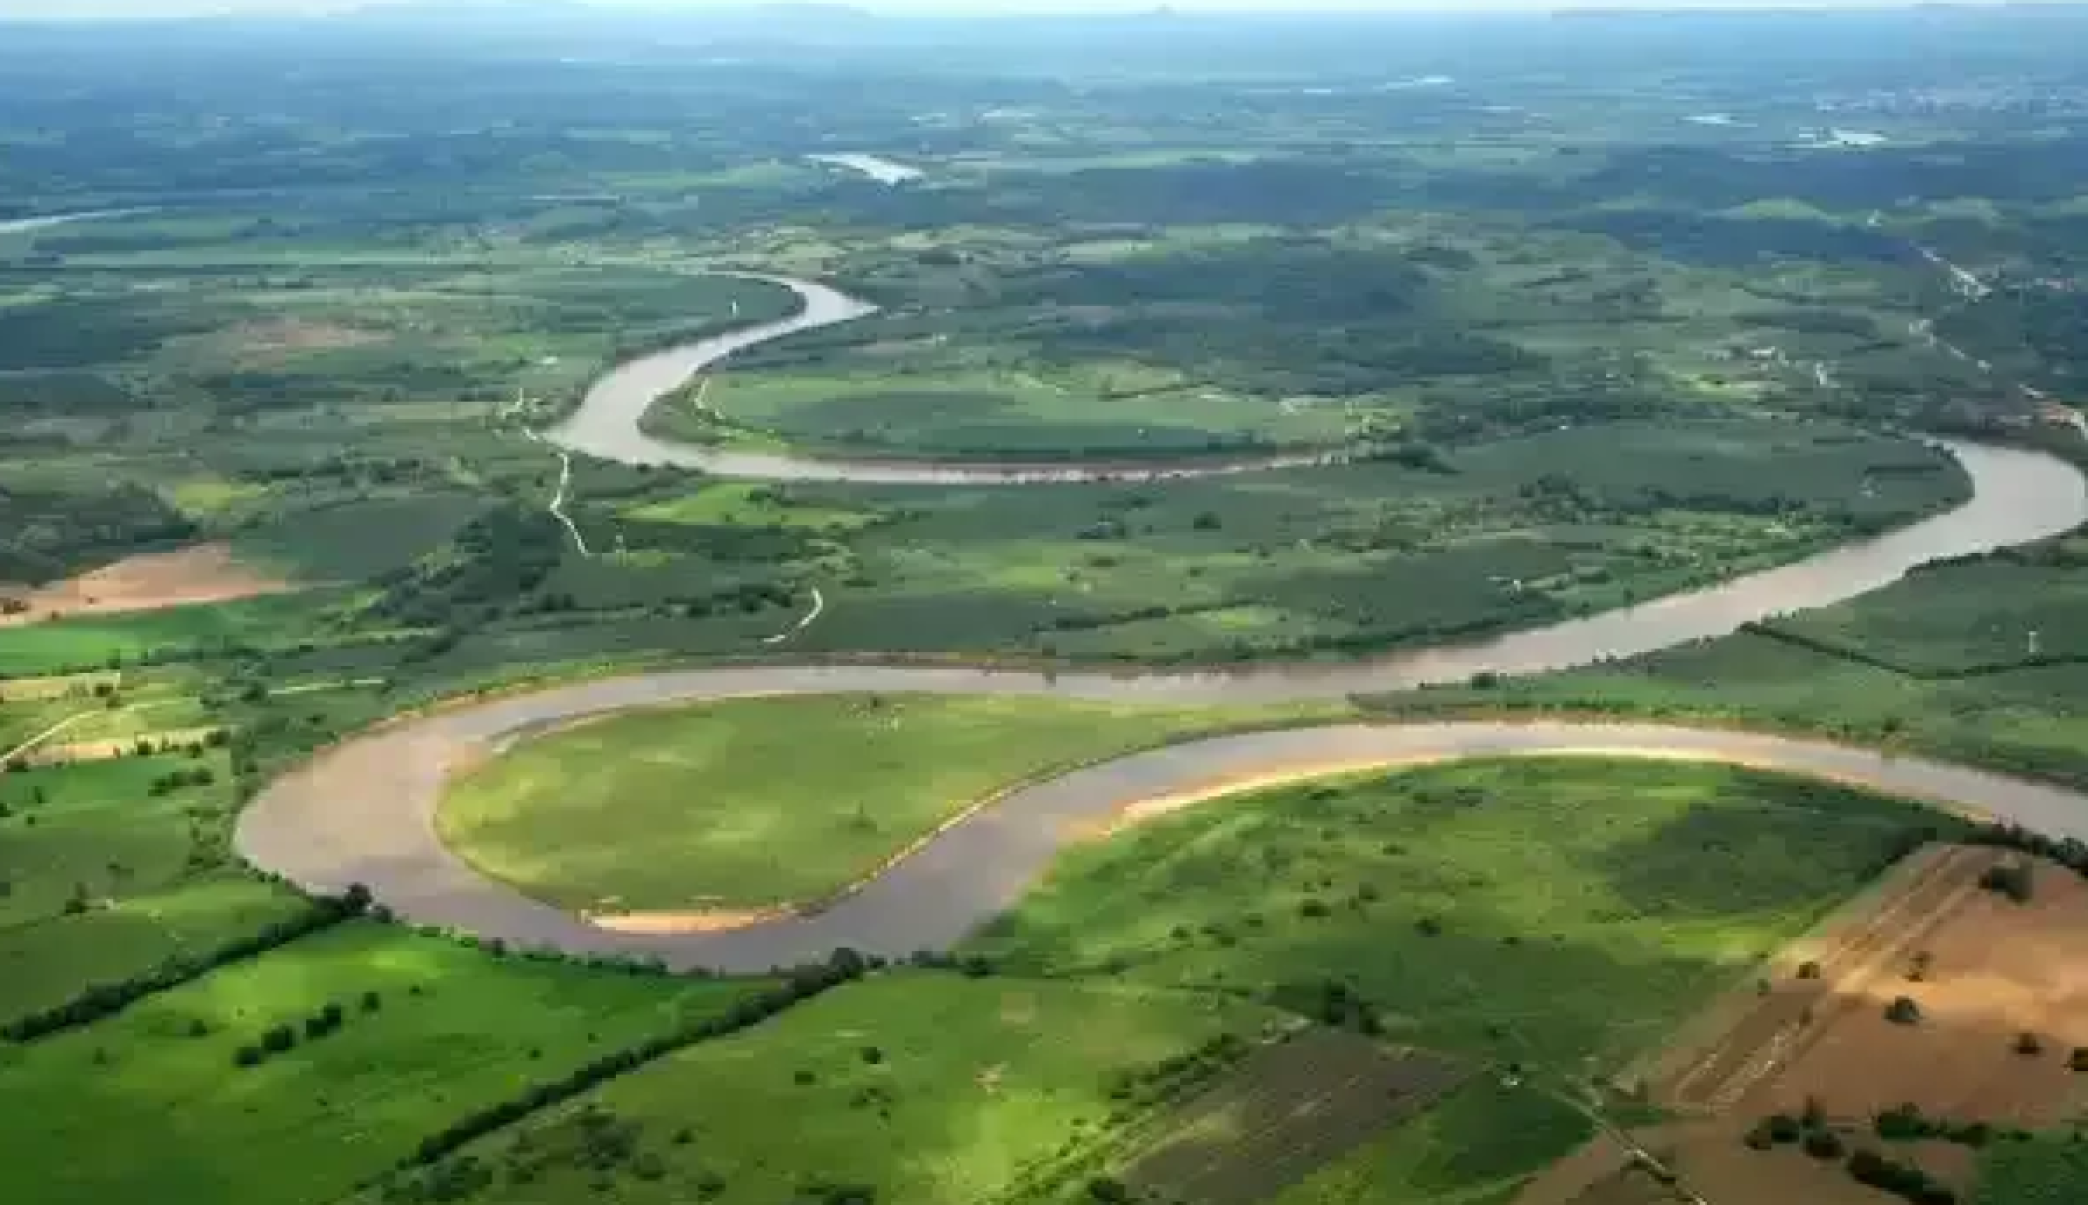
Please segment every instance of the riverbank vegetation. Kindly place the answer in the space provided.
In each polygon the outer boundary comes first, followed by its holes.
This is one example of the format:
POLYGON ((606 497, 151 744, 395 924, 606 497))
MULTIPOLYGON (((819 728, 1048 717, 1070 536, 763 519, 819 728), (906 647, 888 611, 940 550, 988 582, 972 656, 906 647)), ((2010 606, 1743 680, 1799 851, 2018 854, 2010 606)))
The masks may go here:
MULTIPOLYGON (((476 691, 700 660, 891 655, 1120 666, 1346 657, 1499 633, 1679 591, 1904 524, 1963 499, 1965 478, 1915 431, 2068 442, 2077 380, 2086 113, 2071 13, 1939 11, 1489 23, 1206 23, 1173 15, 994 32, 776 11, 755 31, 563 16, 164 29, 134 40, 54 24, 0 33, 0 1027, 132 984, 125 1008, 0 1048, 0 1166, 37 1201, 326 1201, 1119 1202, 1160 1191, 1215 1100, 1276 1101, 1295 1066, 1256 1080, 1287 1034, 1365 1044, 1345 1066, 1418 1068, 1415 1091, 1349 1136, 1281 1204, 1497 1205, 1586 1132, 1577 1078, 1634 1050, 1859 878, 1914 821, 1897 805, 1733 771, 1641 766, 1472 766, 1299 787, 1200 809, 1076 852, 1036 897, 944 969, 847 969, 812 1000, 778 989, 536 961, 355 916, 304 933, 310 901, 237 865, 229 826, 256 788, 358 727, 476 691), (831 456, 1182 468, 1273 453, 1340 462, 1209 479, 992 489, 730 481, 561 456, 538 437, 615 360, 792 311, 789 291, 712 268, 818 276, 882 306, 877 317, 751 350, 654 408, 652 428, 694 442, 831 456), (205 549, 236 586, 87 575, 175 549, 205 549), (813 156, 875 152, 923 173, 894 186, 813 156), (864 45, 797 56, 806 28, 824 42, 861 23, 864 45)), ((640 717, 547 738, 486 769, 447 823, 489 865, 566 903, 760 905, 830 891, 963 805, 1019 779, 1221 722, 1211 715, 981 700, 823 699, 640 717)), ((1873 598, 1619 666, 1370 701, 1381 715, 1558 710, 1802 728, 2088 785, 2079 539, 1927 571, 1873 598)), ((2064 1138, 1991 1155, 1992 1205, 2027 1203, 2065 1175, 2064 1138)))
POLYGON ((1731 637, 1614 664, 1553 675, 1382 697, 1366 704, 1382 713, 1406 716, 1506 712, 1677 719, 1822 733, 1859 743, 1895 747, 2079 786, 2087 785, 2088 638, 2082 631, 2078 601, 2088 586, 2080 535, 2042 545, 1928 568, 1885 590, 1842 605, 1762 624, 1731 637))

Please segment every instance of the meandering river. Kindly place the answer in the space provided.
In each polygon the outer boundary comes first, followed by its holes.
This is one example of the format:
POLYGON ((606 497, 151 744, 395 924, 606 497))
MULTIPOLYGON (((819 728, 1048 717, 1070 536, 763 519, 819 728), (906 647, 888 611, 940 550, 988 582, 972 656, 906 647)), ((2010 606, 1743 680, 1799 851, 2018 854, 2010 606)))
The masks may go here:
MULTIPOLYGON (((2042 454, 1960 441, 1938 441, 1966 468, 1975 492, 1958 509, 1791 565, 1617 611, 1474 643, 1356 661, 1111 674, 865 665, 785 665, 672 672, 580 684, 440 711, 358 736, 267 788, 241 815, 236 844, 246 859, 314 891, 339 891, 359 881, 406 919, 567 952, 655 955, 675 966, 751 971, 821 956, 840 944, 889 956, 949 946, 1016 900, 1062 847, 1144 798, 1200 793, 1219 783, 1461 757, 1583 752, 1728 761, 1864 784, 2014 821, 2058 835, 2088 838, 2088 796, 1985 772, 1819 742, 1662 726, 1481 723, 1397 726, 1351 724, 1216 738, 1127 757, 1016 792, 969 816, 890 869, 815 915, 780 917, 728 931, 632 933, 602 928, 479 875, 442 845, 433 822, 447 773, 552 724, 630 707, 751 696, 859 691, 1034 695, 1124 701, 1233 704, 1322 699, 1464 681, 1479 673, 1528 674, 1578 666, 1728 634, 1747 622, 1848 600, 1884 587, 1924 562, 2035 541, 2088 522, 2088 482, 2068 464, 2042 454)), ((865 464, 684 448, 644 436, 637 421, 653 400, 738 349, 867 314, 869 308, 819 284, 782 280, 806 301, 801 315, 641 359, 607 374, 553 439, 570 451, 635 463, 685 464, 728 476, 919 483, 986 482, 1015 485, 1117 475, 1105 468, 865 464)), ((1240 472, 1267 462, 1187 470, 1240 472)))

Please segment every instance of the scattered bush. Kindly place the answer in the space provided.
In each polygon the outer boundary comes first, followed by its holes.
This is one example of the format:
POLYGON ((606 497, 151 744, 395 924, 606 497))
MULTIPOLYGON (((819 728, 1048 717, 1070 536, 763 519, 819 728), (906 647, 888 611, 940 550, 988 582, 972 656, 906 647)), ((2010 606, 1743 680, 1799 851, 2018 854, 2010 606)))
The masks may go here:
POLYGON ((1901 996, 1891 1002, 1885 1012, 1886 1019, 1892 1023, 1911 1026, 1920 1024, 1923 1015, 1917 1003, 1909 997, 1901 996))
POLYGON ((2004 896, 2019 904, 2027 904, 2034 896, 2034 871, 2030 863, 2011 861, 1992 866, 1981 875, 1980 884, 1982 889, 2004 896))
POLYGON ((2019 1034, 2013 1044, 2013 1048, 2017 1054, 2027 1057, 2034 1057, 2041 1054, 2043 1049, 2041 1039, 2034 1033, 2026 1031, 2019 1034))
POLYGON ((1829 1129, 1817 1129, 1808 1133, 1804 1139, 1803 1146, 1805 1153, 1814 1158, 1822 1160, 1839 1159, 1846 1153, 1846 1145, 1838 1134, 1829 1129))

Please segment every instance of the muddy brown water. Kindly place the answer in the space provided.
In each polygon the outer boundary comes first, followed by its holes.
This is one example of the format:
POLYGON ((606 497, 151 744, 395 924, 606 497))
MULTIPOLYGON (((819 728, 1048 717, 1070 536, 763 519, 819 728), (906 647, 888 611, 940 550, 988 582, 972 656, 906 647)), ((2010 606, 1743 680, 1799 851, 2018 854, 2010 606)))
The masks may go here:
MULTIPOLYGON (((1218 737, 1126 757, 1015 792, 981 810, 824 911, 712 933, 613 933, 479 875, 442 845, 433 822, 448 771, 563 721, 641 706, 754 696, 846 692, 1025 695, 1128 702, 1229 705, 1319 700, 1467 681, 1476 673, 1529 674, 1581 666, 1730 634, 1745 623, 1848 600, 1882 588, 1924 562, 2035 541, 2088 522, 2088 482, 2070 465, 2042 453, 1938 440, 1969 474, 1975 492, 1965 505, 1884 535, 1702 590, 1475 643, 1350 662, 1111 674, 867 665, 794 665, 681 671, 586 683, 457 708, 358 737, 268 787, 241 816, 236 843, 246 859, 312 890, 338 891, 360 881, 403 917, 528 947, 660 957, 674 967, 753 971, 823 956, 839 945, 892 956, 948 947, 1015 902, 1067 843, 1107 827, 1130 803, 1192 793, 1232 780, 1459 758, 1594 752, 1732 762, 1857 783, 2023 824, 2057 835, 2088 838, 2088 796, 1986 772, 1820 742, 1663 726, 1476 723, 1381 726, 1354 724, 1218 737)), ((726 475, 935 484, 1049 482, 1112 475, 1092 468, 862 464, 684 448, 650 439, 636 425, 651 400, 738 349, 869 313, 869 308, 819 284, 781 279, 807 302, 799 316, 638 360, 607 375, 553 440, 573 451, 636 463, 679 463, 726 475)), ((703 883, 689 883, 689 899, 704 898, 703 883)), ((1267 463, 1194 470, 1244 471, 1267 463)))

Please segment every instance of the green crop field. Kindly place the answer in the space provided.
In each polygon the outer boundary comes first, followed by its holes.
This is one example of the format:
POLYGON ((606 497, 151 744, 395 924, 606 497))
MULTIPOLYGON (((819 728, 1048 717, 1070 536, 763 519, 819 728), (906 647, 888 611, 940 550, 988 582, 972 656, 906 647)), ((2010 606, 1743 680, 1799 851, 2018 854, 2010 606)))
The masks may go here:
POLYGON ((199 759, 179 754, 29 770, 0 776, 0 1022, 64 1002, 89 984, 121 981, 180 955, 201 954, 298 912, 300 904, 291 892, 240 876, 225 866, 223 827, 233 796, 225 755, 214 750, 199 759), (160 783, 184 775, 183 785, 167 791, 160 783), (190 779, 204 772, 212 781, 196 786, 190 779))
POLYGON ((743 909, 814 901, 854 883, 953 816, 1015 783, 1202 731, 1339 713, 1339 709, 1194 710, 1015 699, 890 696, 835 696, 744 700, 615 717, 533 739, 453 783, 437 819, 444 841, 474 865, 543 899, 581 910, 743 909))
MULTIPOLYGON (((847 987, 795 1010, 760 1030, 689 1048, 463 1154, 481 1173, 461 1200, 554 1205, 606 1193, 630 1205, 692 1201, 772 1202, 853 1189, 872 1199, 939 1205, 977 1205, 1028 1188, 1048 1192, 1085 1183, 1084 1168, 1103 1166, 1113 1132, 1159 1107, 1141 1096, 1164 1085, 1163 1065, 1227 1033, 1252 1042, 1281 1019, 1266 1008, 1218 997, 1130 992, 1072 984, 906 972, 847 987)), ((453 1163, 427 1179, 439 1184, 461 1178, 453 1163)), ((372 1200, 429 1199, 399 1190, 372 1200)))
POLYGON ((1325 981, 1350 982, 1396 1040, 1493 1059, 1535 1063, 1565 1074, 1597 1073, 1657 1044, 1675 1024, 1905 851, 1910 833, 1947 823, 1915 806, 1829 786, 1720 767, 1575 759, 1469 763, 1311 784, 1206 804, 1066 855, 1043 886, 971 942, 974 951, 1023 974, 1100 977, 1158 988, 1286 997, 1310 1009, 1325 981))
POLYGON ((1427 1114, 1402 1124, 1273 1198, 1272 1205, 1506 1205, 1515 1200, 1531 1175, 1589 1137, 1593 1127, 1584 1115, 1544 1093, 1505 1087, 1495 1082, 1478 1082, 1463 1087, 1427 1114))
POLYGON ((2078 1134, 2045 1136, 2034 1142, 2001 1144, 1982 1152, 1976 1205, 2056 1205, 2074 1199, 2084 1176, 2088 1176, 2088 1144, 2078 1134))
POLYGON ((258 1199, 334 1200, 406 1159, 419 1141, 460 1115, 515 1094, 518 1088, 671 1028, 679 1019, 724 1007, 754 989, 748 984, 675 982, 563 966, 499 961, 446 941, 353 922, 156 996, 111 1020, 18 1049, 0 1049, 0 1075, 14 1119, 0 1138, 0 1159, 51 1204, 148 1198, 176 1203, 258 1199), (237 1055, 277 1026, 289 1026, 297 1039, 290 1049, 242 1066, 237 1055), (304 1025, 332 1003, 345 1017, 336 1031, 313 1037, 304 1025), (90 1145, 103 1151, 95 1160, 76 1157, 90 1145))

